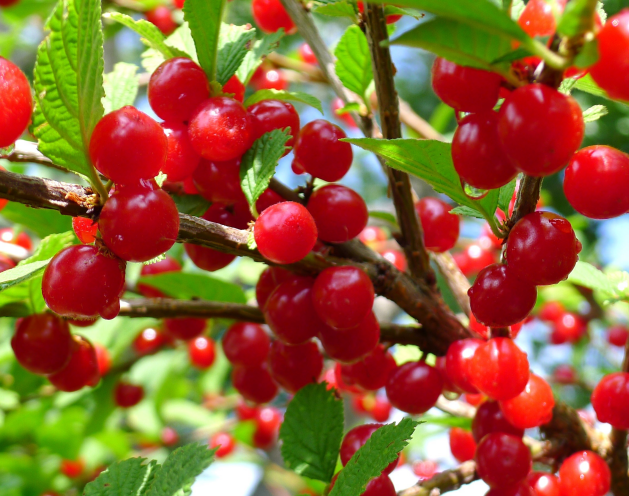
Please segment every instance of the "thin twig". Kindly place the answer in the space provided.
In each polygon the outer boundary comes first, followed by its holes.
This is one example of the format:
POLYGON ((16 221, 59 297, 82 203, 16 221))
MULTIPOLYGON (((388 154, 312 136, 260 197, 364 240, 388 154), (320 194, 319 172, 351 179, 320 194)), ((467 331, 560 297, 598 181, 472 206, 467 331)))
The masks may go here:
POLYGON ((448 286, 461 310, 469 317, 471 314, 470 302, 467 292, 470 288, 470 284, 468 279, 460 270, 451 254, 448 251, 443 253, 431 253, 431 258, 435 263, 440 273, 448 286))
POLYGON ((398 492, 398 496, 429 496, 441 494, 459 489, 463 485, 471 483, 479 478, 476 472, 476 465, 474 461, 468 461, 454 469, 441 472, 427 480, 421 481, 414 486, 402 491, 398 492))
MULTIPOLYGON (((629 478, 628 469, 629 463, 627 442, 628 436, 627 430, 613 428, 610 435, 611 447, 607 460, 612 474, 612 491, 616 496, 629 494, 629 478)), ((622 372, 629 373, 629 340, 625 348, 625 355, 622 367, 622 372)))

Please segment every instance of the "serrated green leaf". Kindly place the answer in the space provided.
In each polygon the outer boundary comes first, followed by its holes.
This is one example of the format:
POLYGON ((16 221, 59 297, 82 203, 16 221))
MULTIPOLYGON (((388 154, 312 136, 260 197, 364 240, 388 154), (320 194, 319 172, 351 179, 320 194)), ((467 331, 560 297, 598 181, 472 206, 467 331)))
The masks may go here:
POLYGON ((605 274, 594 266, 588 263, 580 261, 577 261, 576 266, 568 277, 568 281, 594 290, 601 291, 606 296, 613 297, 615 289, 605 274))
POLYGON ((88 483, 84 488, 83 496, 142 496, 153 480, 160 467, 155 460, 148 461, 143 458, 138 457, 121 461, 113 464, 107 470, 103 472, 93 481, 88 483))
POLYGON ((583 111, 583 116, 584 122, 592 122, 597 120, 609 113, 607 107, 600 105, 595 105, 583 111))
POLYGON ((369 211, 369 215, 370 217, 379 219, 387 222, 397 229, 399 229, 399 226, 396 217, 392 214, 388 212, 378 211, 369 211))
POLYGON ((137 75, 136 75, 138 67, 133 64, 121 62, 114 65, 113 71, 105 75, 104 80, 104 87, 105 95, 103 99, 103 105, 106 113, 116 110, 128 105, 133 105, 138 92, 139 82, 137 75))
POLYGON ((597 0, 572 0, 567 3, 564 11, 557 25, 557 33, 570 38, 589 31, 593 31, 594 27, 594 17, 597 6, 597 0))
POLYGON ((397 455, 407 444, 419 422, 407 417, 401 420, 399 424, 388 424, 375 431, 367 441, 352 457, 341 471, 329 496, 345 496, 362 494, 366 485, 370 479, 380 475, 385 468, 396 459, 397 455))
POLYGON ((269 184, 279 160, 283 155, 286 149, 285 145, 290 138, 289 129, 283 130, 275 130, 265 134, 253 143, 251 147, 242 157, 240 168, 241 187, 252 210, 255 211, 255 204, 260 195, 265 191, 269 184))
POLYGON ((248 52, 252 49, 253 42, 257 31, 249 26, 239 26, 223 24, 221 28, 218 46, 218 54, 217 63, 216 80, 222 85, 226 84, 229 80, 236 72, 241 65, 248 52))
POLYGON ((452 214, 456 214, 475 218, 484 219, 483 215, 477 210, 466 206, 459 206, 454 208, 449 212, 452 214))
POLYGON ((613 99, 608 96, 606 92, 595 83, 590 74, 586 74, 585 76, 577 80, 574 87, 582 91, 611 100, 627 105, 628 103, 613 99))
POLYGON ((280 431, 280 438, 282 442, 281 451, 285 464, 299 475, 326 482, 330 482, 334 473, 344 429, 343 402, 336 397, 332 390, 328 390, 325 383, 308 385, 299 390, 288 405, 280 431))
POLYGON ((490 65, 496 65, 508 62, 512 62, 523 58, 531 54, 529 51, 523 48, 519 48, 512 51, 492 61, 490 65))
POLYGON ((357 17, 356 9, 354 5, 348 1, 344 0, 339 2, 331 3, 318 6, 313 9, 313 12, 318 14, 325 15, 333 17, 347 17, 353 20, 355 20, 357 17))
POLYGON ((215 0, 211 1, 203 0, 187 0, 183 8, 184 18, 188 23, 195 44, 197 56, 200 66, 204 69, 209 81, 215 81, 217 74, 217 58, 221 23, 225 2, 225 0, 215 0))
MULTIPOLYGON (((168 50, 180 53, 198 63, 194 41, 187 23, 185 23, 180 26, 169 36, 165 40, 165 44, 168 50)), ((160 51, 149 47, 142 55, 142 66, 147 72, 152 73, 162 63, 168 58, 160 51)))
POLYGON ((335 66, 335 72, 345 87, 359 95, 366 101, 366 91, 373 79, 372 63, 367 38, 360 28, 356 25, 352 25, 346 31, 339 41, 335 50, 335 55, 337 59, 335 66))
POLYGON ((205 445, 194 443, 179 448, 172 452, 155 475, 146 496, 175 496, 177 492, 190 485, 198 475, 212 463, 217 448, 210 449, 205 445))
POLYGON ((203 274, 179 272, 174 272, 148 276, 140 277, 139 282, 152 286, 169 296, 180 299, 200 298, 200 299, 223 302, 227 302, 246 303, 246 298, 243 290, 240 286, 203 274))
POLYGON ((247 53, 236 74, 239 79, 243 84, 247 85, 255 71, 262 62, 265 57, 279 46, 279 41, 284 35, 284 29, 281 28, 276 32, 265 36, 261 39, 255 42, 252 50, 247 53))
POLYGON ((185 214, 199 217, 205 213, 212 204, 200 195, 171 195, 177 206, 178 211, 185 214))
POLYGON ((292 101, 304 103, 318 110, 323 114, 323 111, 321 101, 317 98, 307 93, 299 92, 291 92, 283 90, 269 89, 264 89, 255 92, 245 100, 244 104, 245 108, 261 101, 270 99, 286 101, 292 101))
POLYGON ((36 262, 24 265, 20 265, 0 273, 0 292, 5 290, 20 283, 28 280, 40 274, 45 268, 50 261, 50 259, 42 261, 36 262))
POLYGON ((368 138, 351 139, 347 138, 342 140, 348 142, 379 155, 386 159, 389 166, 408 173, 420 178, 427 182, 438 192, 446 194, 453 200, 461 205, 469 207, 480 212, 485 219, 490 218, 494 215, 498 202, 499 190, 491 190, 482 199, 474 199, 465 194, 460 179, 453 166, 451 154, 451 145, 440 141, 407 139, 387 140, 368 138))
POLYGON ((505 214, 508 213, 509 206, 514 193, 517 182, 517 177, 511 181, 507 184, 503 186, 499 189, 498 206, 505 214))

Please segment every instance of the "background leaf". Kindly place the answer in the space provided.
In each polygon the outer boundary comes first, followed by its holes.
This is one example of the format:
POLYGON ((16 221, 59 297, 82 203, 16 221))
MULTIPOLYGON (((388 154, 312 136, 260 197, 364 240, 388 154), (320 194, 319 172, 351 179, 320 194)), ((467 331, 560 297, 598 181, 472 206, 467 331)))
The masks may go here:
POLYGON ((34 277, 42 272, 50 261, 50 259, 46 260, 18 266, 0 273, 0 291, 2 291, 34 277))
POLYGON ((510 203, 513 197, 513 196, 517 182, 517 177, 511 181, 507 184, 501 187, 499 191, 498 203, 498 207, 506 214, 508 213, 510 203))
POLYGON ((368 43, 365 35, 358 26, 352 25, 346 31, 339 41, 334 53, 337 59, 335 66, 335 72, 345 87, 366 99, 366 91, 373 79, 373 74, 371 58, 368 43))
POLYGON ((200 65, 204 70, 210 82, 216 80, 217 72, 217 56, 221 23, 225 0, 215 0, 211 1, 203 0, 187 0, 183 8, 184 18, 188 23, 195 44, 198 60, 200 65))
POLYGON ((571 0, 567 5, 559 21, 557 27, 557 33, 565 36, 572 37, 594 29, 594 17, 597 7, 597 2, 590 0, 571 0))
POLYGON ((343 1, 327 4, 321 5, 314 8, 313 11, 315 13, 335 17, 348 17, 355 21, 357 15, 355 6, 350 3, 350 1, 343 1))
POLYGON ((216 80, 222 85, 226 84, 231 77, 233 76, 241 65, 248 52, 252 49, 252 42, 255 38, 256 30, 248 26, 239 26, 223 24, 221 28, 218 46, 216 80))
POLYGON ((133 64, 119 62, 114 66, 114 70, 110 73, 106 74, 104 78, 104 87, 105 95, 103 99, 103 105, 106 113, 116 110, 128 105, 133 105, 137 95, 139 86, 139 81, 136 74, 138 67, 133 64))
POLYGON ((584 122, 593 122, 608 114, 609 112, 607 108, 603 105, 595 105, 583 111, 583 116, 584 122))
POLYGON ((317 98, 307 93, 299 92, 291 92, 283 90, 269 89, 263 89, 257 91, 247 98, 244 103, 244 106, 247 107, 264 100, 272 99, 286 101, 293 101, 307 104, 318 110, 323 114, 323 111, 321 101, 317 98))
POLYGON ((595 290, 600 291, 605 295, 611 298, 615 291, 615 287, 610 282, 607 276, 601 271, 592 265, 582 261, 577 261, 576 266, 568 277, 567 281, 595 290))
POLYGON ((156 288, 171 297, 182 299, 198 298, 212 301, 227 302, 246 303, 246 299, 243 290, 240 286, 203 274, 178 272, 174 273, 164 273, 152 276, 146 276, 139 279, 139 282, 144 283, 156 288))
POLYGON ((18 224, 36 233, 40 238, 44 238, 50 234, 72 230, 71 217, 60 215, 57 211, 45 209, 35 209, 16 202, 9 202, 0 213, 4 218, 16 224, 18 224))
POLYGON ((237 76, 242 83, 247 85, 255 71, 262 62, 265 57, 279 46, 279 41, 284 35, 284 29, 282 27, 274 33, 265 36, 254 43, 253 49, 248 52, 236 73, 237 76))

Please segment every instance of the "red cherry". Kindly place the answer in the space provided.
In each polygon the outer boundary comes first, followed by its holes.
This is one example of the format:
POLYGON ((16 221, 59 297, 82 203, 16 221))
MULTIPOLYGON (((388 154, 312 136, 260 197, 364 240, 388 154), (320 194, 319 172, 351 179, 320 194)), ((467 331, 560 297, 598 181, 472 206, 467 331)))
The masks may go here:
POLYGON ((0 81, 2 81, 2 91, 0 95, 0 136, 0 148, 7 147, 14 143, 23 133, 26 129, 30 122, 33 109, 33 102, 30 85, 26 77, 19 67, 3 57, 0 57, 0 81))
POLYGON ((232 382, 234 386, 243 397, 250 402, 258 404, 267 403, 273 400, 278 393, 278 388, 270 374, 266 362, 261 365, 248 367, 236 366, 232 372, 232 382))
POLYGON ((21 247, 28 251, 31 251, 33 247, 31 238, 26 232, 22 231, 16 232, 15 228, 4 228, 0 230, 0 241, 13 244, 21 247))
POLYGON ((129 408, 138 404, 144 398, 144 389, 141 385, 136 385, 122 381, 119 381, 116 385, 114 391, 114 400, 117 405, 122 408, 129 408))
POLYGON ((443 380, 437 370, 424 362, 409 362, 397 368, 390 376, 386 388, 387 397, 393 406, 404 412, 415 415, 424 413, 434 406, 443 389, 443 380))
POLYGON ((555 403, 551 387, 541 378, 533 374, 530 374, 529 380, 523 392, 517 396, 508 400, 500 401, 500 407, 505 417, 513 426, 523 429, 537 427, 549 421, 552 417, 552 410, 555 403))
POLYGON ((534 496, 560 496, 560 488, 559 479, 553 474, 542 472, 531 472, 528 476, 527 480, 530 487, 534 489, 534 496))
POLYGON ((272 377, 282 387, 289 392, 294 393, 309 383, 316 383, 323 369, 323 357, 320 352, 317 345, 312 341, 297 345, 289 345, 277 340, 272 343, 269 354, 268 361, 272 377))
POLYGON ((392 406, 386 397, 375 396, 374 403, 369 412, 368 412, 371 416, 376 422, 386 422, 389 418, 391 414, 392 406))
POLYGON ((254 236, 258 249, 263 256, 274 263, 287 264, 298 262, 306 256, 313 248, 317 239, 317 227, 312 216, 306 208, 296 202, 283 202, 271 206, 265 210, 255 222, 254 231, 254 236))
MULTIPOLYGON (((167 255, 163 260, 147 265, 143 265, 140 274, 141 277, 151 276, 171 272, 181 272, 181 264, 175 259, 167 255)), ((152 298, 165 297, 164 293, 153 287, 148 284, 142 283, 138 283, 136 287, 139 292, 145 297, 152 298)))
POLYGON ((265 407, 260 409, 259 410, 255 418, 256 428, 253 438, 253 442, 254 446, 263 449, 268 449, 274 444, 278 436, 280 424, 282 420, 281 415, 274 407, 265 407))
POLYGON ((281 72, 275 69, 265 67, 261 64, 255 71, 249 83, 251 87, 257 91, 265 89, 274 89, 280 91, 288 89, 289 83, 281 72))
POLYGON ((311 122, 303 126, 295 142, 294 149, 295 159, 308 174, 328 182, 334 182, 339 180, 347 173, 351 166, 353 158, 353 152, 350 144, 338 140, 346 137, 345 132, 339 127, 327 121, 320 119, 311 122))
POLYGON ((611 98, 622 100, 629 100, 629 81, 628 76, 629 64, 624 56, 629 46, 629 9, 624 9, 608 20, 597 35, 599 59, 590 69, 591 76, 598 85, 605 90, 611 98))
MULTIPOLYGON (((382 427, 382 424, 365 424, 354 428, 347 432, 347 433, 343 439, 340 450, 340 457, 342 465, 345 466, 356 452, 367 442, 375 431, 382 427)), ((385 468, 382 473, 384 475, 388 475, 396 468, 399 458, 399 454, 398 457, 385 468)))
POLYGON ((494 252, 483 248, 478 244, 474 243, 466 247, 464 251, 453 255, 455 262, 464 275, 468 277, 476 274, 488 266, 497 262, 497 257, 494 252))
POLYGON ((223 86, 223 92, 226 94, 232 94, 234 99, 240 102, 244 102, 245 86, 239 79, 235 74, 223 86))
POLYGON ((218 432, 210 438, 209 448, 212 449, 219 447, 215 453, 216 458, 220 459, 225 457, 232 453, 235 447, 235 440, 229 433, 225 432, 218 432))
POLYGON ((179 443, 179 435, 176 430, 171 427, 166 426, 162 429, 161 434, 161 439, 162 443, 166 446, 173 446, 179 443))
POLYGON ((106 115, 100 120, 94 129, 90 142, 89 151, 90 158, 96 169, 117 184, 131 184, 143 179, 151 179, 156 176, 166 163, 168 152, 168 140, 159 124, 142 112, 131 106, 125 106, 106 115))
POLYGON ((192 175, 193 181, 199 193, 206 199, 211 202, 215 202, 230 205, 240 202, 246 203, 246 199, 242 191, 240 179, 240 158, 222 162, 202 160, 192 175))
POLYGON ((597 385, 592 394, 592 405, 600 422, 609 423, 615 428, 624 430, 629 429, 629 373, 623 372, 616 372, 605 376, 597 385))
POLYGON ((291 18, 284 8, 280 0, 252 0, 252 12, 255 23, 259 26, 262 31, 266 33, 274 33, 282 27, 287 34, 294 34, 297 30, 291 18))
POLYGON ((547 176, 555 173, 564 168, 583 140, 585 127, 581 110, 577 102, 571 97, 543 84, 531 84, 515 89, 504 102, 499 112, 498 132, 504 151, 518 169, 527 174, 534 176, 547 176))
POLYGON ((485 343, 479 339, 469 338, 467 339, 457 340, 450 344, 446 356, 445 369, 448 380, 457 388, 462 391, 468 393, 477 394, 478 390, 472 382, 473 377, 472 372, 472 368, 473 358, 477 349, 485 343))
POLYGON ((266 359, 268 355, 270 346, 270 338, 263 328, 258 324, 246 322, 237 322, 230 327, 222 338, 222 343, 223 351, 228 360, 234 365, 247 366, 252 366, 262 364, 266 359))
POLYGON ((252 134, 251 121, 244 106, 235 99, 227 97, 214 97, 207 100, 197 108, 191 117, 188 130, 193 149, 205 159, 213 161, 226 161, 238 158, 250 147, 252 134))
POLYGON ((451 381, 447 375, 446 366, 446 356, 436 357, 435 367, 439 372, 443 380, 444 386, 443 390, 455 394, 460 394, 461 390, 451 381))
POLYGON ((559 364, 553 372, 553 380, 560 384, 573 384, 578 380, 577 374, 574 368, 567 364, 559 364))
POLYGON ((125 279, 124 264, 118 259, 102 254, 97 247, 90 245, 75 245, 64 249, 56 254, 46 268, 43 276, 42 291, 45 302, 51 310, 62 316, 81 319, 91 319, 100 316, 106 319, 112 319, 118 314, 120 306, 119 299, 123 292, 125 279))
POLYGON ((614 325, 608 329, 607 336, 608 342, 614 346, 623 347, 625 346, 629 338, 629 329, 622 325, 614 325))
POLYGON ((110 369, 112 364, 112 360, 108 350, 103 346, 97 343, 94 346, 97 362, 99 374, 102 378, 110 369))
POLYGON ((405 272, 407 268, 407 263, 405 255, 398 250, 392 249, 390 250, 386 250, 381 253, 382 257, 397 268, 400 272, 405 272))
POLYGON ((179 122, 169 121, 160 123, 168 139, 168 152, 167 159, 161 170, 161 172, 167 175, 169 181, 180 181, 190 176, 196 169, 200 162, 200 157, 195 151, 189 139, 187 126, 179 122))
POLYGON ((163 333, 153 328, 146 328, 139 333, 134 340, 132 346, 136 353, 140 355, 146 355, 158 350, 167 341, 163 333))
POLYGON ((203 370, 207 369, 214 363, 216 354, 215 349, 215 345, 213 340, 203 336, 201 336, 188 341, 188 353, 191 364, 197 368, 203 370))
POLYGON ((61 473, 67 477, 75 479, 79 477, 83 473, 85 466, 84 462, 80 459, 75 460, 63 459, 61 462, 60 469, 61 473))
POLYGON ((279 267, 269 267, 263 271, 256 285, 256 300, 260 309, 264 310, 267 301, 274 289, 280 285, 280 284, 293 278, 293 274, 286 270, 279 267))
POLYGON ((261 213, 269 207, 271 206, 285 201, 281 196, 269 188, 267 188, 258 199, 255 204, 257 212, 261 213))
POLYGON ((343 365, 338 362, 336 362, 333 368, 328 371, 323 379, 341 391, 344 391, 356 394, 361 394, 363 391, 355 385, 354 378, 350 374, 346 374, 347 370, 347 365, 343 365), (328 375, 329 371, 332 378, 331 380, 328 379, 328 375))
POLYGON ((72 224, 73 230, 75 234, 81 243, 85 244, 89 244, 94 243, 98 229, 98 223, 94 222, 92 219, 80 217, 74 217, 72 220, 72 224))
POLYGON ((514 486, 505 487, 491 488, 484 496, 538 496, 526 481, 521 482, 514 486))
POLYGON ((167 36, 171 34, 177 29, 178 25, 174 20, 172 16, 172 12, 165 5, 160 5, 145 13, 147 21, 148 21, 155 25, 161 32, 167 36))
POLYGON ((554 322, 559 320, 565 314, 565 310, 562 304, 553 300, 548 302, 544 302, 541 307, 538 316, 541 320, 545 321, 554 322))
POLYGON ((471 433, 464 429, 456 427, 449 430, 449 441, 450 449, 454 458, 461 463, 474 459, 476 448, 476 443, 471 433))
POLYGON ((486 435, 497 432, 501 432, 522 438, 524 434, 524 429, 520 429, 512 425, 505 417, 501 410, 498 402, 492 401, 484 401, 478 408, 472 422, 472 432, 474 439, 478 444, 486 435))
POLYGON ((452 207, 440 199, 433 197, 425 197, 415 204, 415 208, 424 232, 424 243, 427 249, 439 253, 449 250, 454 247, 459 235, 460 218, 456 215, 450 214, 452 207))
POLYGON ((77 391, 86 386, 95 387, 98 383, 100 378, 96 353, 91 343, 86 339, 80 336, 73 336, 74 344, 73 351, 68 362, 62 369, 55 373, 48 376, 48 380, 58 389, 62 391, 69 392, 77 391))
POLYGON ((329 356, 335 360, 344 363, 352 363, 362 359, 372 352, 378 344, 380 337, 380 329, 379 324, 373 312, 369 312, 363 320, 358 326, 348 329, 338 330, 325 325, 319 326, 319 338, 324 349, 329 356))
POLYGON ((477 471, 480 477, 491 487, 497 488, 514 485, 525 479, 532 467, 532 458, 528 448, 519 437, 504 433, 492 433, 484 437, 478 445, 476 452, 477 471))
MULTIPOLYGON (((286 143, 285 147, 292 147, 300 129, 300 122, 299 115, 291 103, 278 100, 264 100, 250 106, 247 110, 251 116, 252 134, 252 141, 261 138, 264 134, 277 129, 281 129, 290 128, 290 133, 291 137, 286 143)), ((287 155, 290 149, 287 149, 283 155, 287 155)))
POLYGON ((314 219, 317 227, 319 239, 331 243, 343 243, 359 235, 367 224, 369 215, 365 201, 354 191, 344 186, 336 184, 329 184, 317 189, 310 197, 307 206, 308 210, 314 219), (339 212, 343 212, 343 216, 339 216, 339 212))
POLYGON ((310 46, 306 43, 302 43, 298 49, 298 53, 301 60, 306 63, 314 65, 318 64, 318 60, 317 60, 316 56, 310 46))
POLYGON ((17 321, 15 333, 11 340, 11 346, 18 362, 26 369, 33 373, 43 375, 54 373, 62 369, 68 362, 73 352, 74 343, 67 322, 54 315, 48 313, 31 315, 17 321))
POLYGON ((332 100, 331 109, 336 118, 347 126, 352 129, 357 129, 358 127, 353 117, 348 113, 338 114, 337 111, 345 107, 345 103, 339 98, 337 97, 332 100))
POLYGON ((629 199, 625 193, 629 184, 629 155, 609 146, 599 145, 584 148, 573 155, 565 172, 564 181, 564 190, 566 198, 575 210, 585 216, 594 219, 606 219, 616 217, 623 214, 629 210, 629 199))
POLYGON ((431 460, 424 460, 412 463, 412 469, 415 475, 419 477, 420 481, 426 480, 431 478, 438 473, 438 464, 431 460))
POLYGON ((543 37, 552 36, 556 29, 556 21, 553 13, 553 9, 552 5, 547 3, 543 0, 530 0, 522 12, 517 22, 527 34, 532 37, 543 37))
POLYGON ((575 453, 565 460, 562 464, 559 471, 559 483, 561 496, 577 495, 582 496, 604 496, 609 492, 611 484, 611 473, 607 464, 602 458, 592 451, 583 451, 575 453))
POLYGON ((448 105, 462 112, 480 112, 493 109, 498 100, 500 86, 502 79, 501 75, 470 67, 463 67, 437 56, 432 68, 432 86, 434 91, 441 100, 448 105))
POLYGON ((375 226, 368 226, 363 229, 359 235, 359 240, 369 246, 375 245, 388 239, 386 232, 382 228, 375 226))
POLYGON ((562 344, 567 342, 574 343, 578 342, 587 332, 587 322, 576 314, 569 312, 565 312, 561 317, 553 323, 553 329, 550 338, 551 344, 562 344))
POLYGON ((256 406, 250 406, 245 403, 240 399, 235 409, 235 412, 238 419, 242 421, 251 420, 255 420, 259 414, 260 408, 256 406))
MULTIPOLYGON (((20 1, 18 0, 0 0, 0 7, 8 7, 16 4, 20 1)), ((57 496, 57 494, 49 490, 48 494, 44 494, 41 496, 57 496)))
POLYGON ((353 383, 367 390, 375 391, 387 385, 389 377, 396 368, 396 363, 392 354, 381 345, 378 345, 372 352, 361 360, 351 365, 341 365, 342 374, 352 378, 353 383))
POLYGON ((207 324, 206 319, 200 318, 168 318, 164 320, 164 328, 167 333, 174 338, 186 341, 198 337, 206 330, 207 324))

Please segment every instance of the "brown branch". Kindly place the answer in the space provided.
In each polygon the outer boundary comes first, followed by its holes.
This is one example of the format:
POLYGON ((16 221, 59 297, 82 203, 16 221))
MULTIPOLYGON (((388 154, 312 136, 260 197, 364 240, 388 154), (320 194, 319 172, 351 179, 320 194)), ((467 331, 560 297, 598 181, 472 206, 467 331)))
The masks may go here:
POLYGON ((523 217, 535 211, 540 196, 543 178, 534 177, 525 175, 520 182, 513 214, 507 222, 507 227, 509 230, 523 217))
POLYGON ((549 453, 555 460, 558 465, 565 458, 578 451, 596 449, 597 442, 594 438, 592 431, 582 420, 574 409, 562 403, 557 403, 553 409, 553 416, 551 421, 541 426, 540 431, 543 438, 553 441, 553 450, 549 453))
POLYGON ((467 461, 455 469, 443 471, 435 475, 431 478, 427 480, 421 481, 417 484, 405 490, 398 492, 398 496, 431 496, 437 494, 441 494, 459 489, 463 485, 471 483, 479 478, 476 472, 476 465, 474 461, 467 461))
POLYGON ((470 301, 467 292, 470 287, 469 281, 456 264, 452 255, 448 252, 442 253, 431 253, 431 258, 435 263, 440 273, 444 278, 457 303, 461 309, 467 316, 471 315, 470 301))
POLYGON ((5 159, 12 162, 25 163, 35 163, 55 168, 59 170, 66 171, 66 169, 55 164, 48 158, 39 152, 36 143, 23 140, 17 140, 14 145, 13 149, 8 154, 0 155, 0 159, 5 159))
MULTIPOLYGON (((629 476, 628 472, 629 462, 627 442, 628 436, 627 430, 613 428, 610 436, 611 446, 607 459, 612 475, 612 493, 618 496, 629 494, 629 476)), ((625 348, 625 354, 621 372, 629 373, 629 340, 625 348)))

